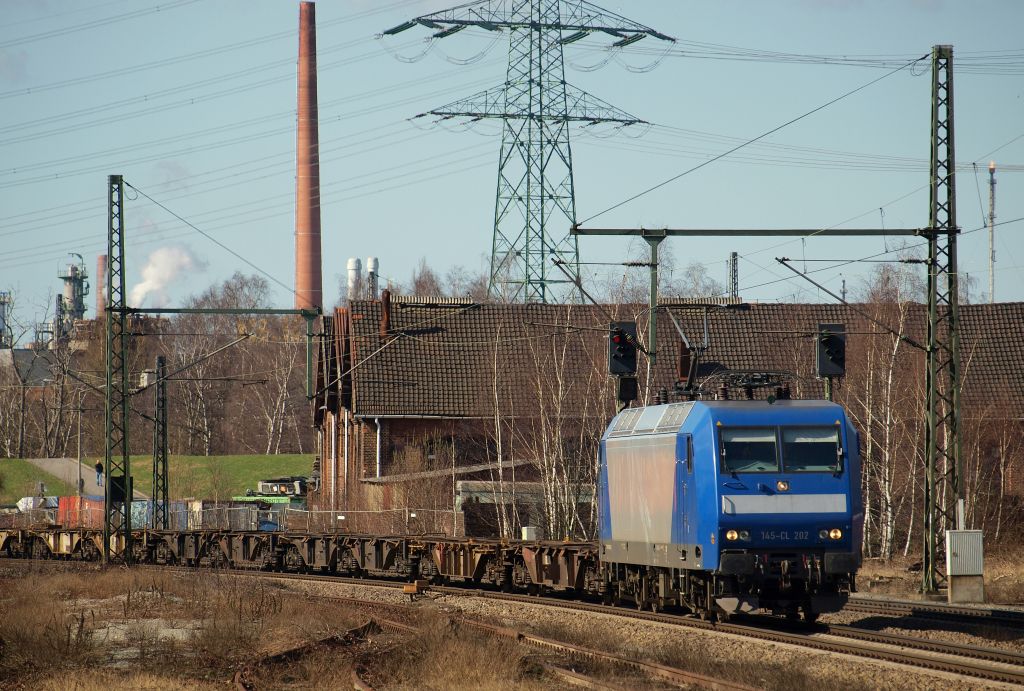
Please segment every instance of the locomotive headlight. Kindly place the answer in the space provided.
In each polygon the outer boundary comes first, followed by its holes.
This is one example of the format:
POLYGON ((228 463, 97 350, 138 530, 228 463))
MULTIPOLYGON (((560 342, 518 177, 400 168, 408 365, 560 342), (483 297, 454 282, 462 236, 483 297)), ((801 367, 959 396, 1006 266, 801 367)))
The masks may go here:
POLYGON ((750 537, 750 535, 749 531, 745 530, 741 530, 739 533, 739 538, 744 541, 749 541, 750 537))
POLYGON ((825 529, 823 529, 819 531, 819 538, 823 540, 828 539, 829 535, 829 531, 825 529))
POLYGON ((829 531, 829 537, 833 540, 837 540, 841 539, 843 534, 841 529, 834 528, 829 531))
POLYGON ((777 491, 784 492, 789 491, 790 487, 790 483, 785 480, 778 480, 776 484, 777 488, 777 491))
POLYGON ((739 538, 739 534, 735 529, 731 529, 726 532, 725 536, 728 541, 734 541, 739 538))

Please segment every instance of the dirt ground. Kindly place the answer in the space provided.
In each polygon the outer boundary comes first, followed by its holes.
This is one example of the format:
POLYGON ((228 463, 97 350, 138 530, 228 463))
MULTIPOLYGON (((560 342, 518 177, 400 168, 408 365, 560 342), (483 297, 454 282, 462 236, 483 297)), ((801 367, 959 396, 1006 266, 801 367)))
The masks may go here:
MULTIPOLYGON (((918 597, 921 589, 922 577, 920 560, 900 557, 889 561, 866 558, 857 578, 858 591, 862 594, 907 598, 918 597)), ((988 604, 1003 606, 1024 606, 1024 550, 1005 550, 985 555, 984 568, 985 572, 984 581, 986 600, 988 604)))
POLYGON ((185 574, 148 570, 102 569, 5 568, 0 564, 0 689, 107 691, 114 686, 144 689, 351 689, 354 668, 380 688, 551 689, 552 682, 519 645, 468 634, 433 612, 409 612, 407 622, 419 631, 400 635, 383 632, 353 640, 343 635, 375 618, 394 616, 393 610, 376 610, 300 593, 277 581, 199 571, 185 574))

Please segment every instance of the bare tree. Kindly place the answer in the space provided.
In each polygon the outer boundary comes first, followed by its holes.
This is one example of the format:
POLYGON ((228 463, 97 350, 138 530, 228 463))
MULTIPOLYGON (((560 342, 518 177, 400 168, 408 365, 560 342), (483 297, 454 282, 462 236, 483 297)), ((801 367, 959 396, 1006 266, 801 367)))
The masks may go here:
MULTIPOLYGON (((185 448, 190 452, 206 455, 225 450, 224 446, 215 447, 215 438, 231 438, 230 430, 223 430, 234 392, 230 376, 238 371, 238 354, 223 354, 213 357, 206 357, 231 337, 235 337, 251 328, 251 318, 228 315, 206 315, 182 314, 174 320, 176 336, 172 342, 172 361, 178 366, 191 365, 174 387, 175 397, 185 414, 185 448)), ((264 278, 235 273, 231 278, 188 301, 186 306, 200 308, 254 308, 266 306, 270 288, 264 278)), ((240 417, 232 422, 245 425, 245 417, 240 417)))
POLYGON ((428 296, 433 295, 442 295, 444 294, 439 277, 432 268, 428 266, 425 258, 421 258, 419 264, 413 271, 410 282, 410 293, 414 295, 428 296))
POLYGON ((447 294, 453 297, 469 297, 475 302, 482 303, 488 301, 488 285, 489 277, 486 269, 482 269, 476 272, 471 272, 461 265, 455 265, 447 272, 444 282, 447 290, 447 294))
MULTIPOLYGON (((254 338, 242 345, 241 351, 246 355, 239 364, 246 376, 242 384, 242 397, 246 410, 257 412, 260 424, 259 434, 247 433, 239 442, 254 451, 266 454, 276 454, 281 452, 291 413, 295 410, 290 404, 302 377, 303 342, 299 320, 286 318, 260 319, 253 327, 254 338)), ((254 423, 252 432, 257 432, 254 423)))

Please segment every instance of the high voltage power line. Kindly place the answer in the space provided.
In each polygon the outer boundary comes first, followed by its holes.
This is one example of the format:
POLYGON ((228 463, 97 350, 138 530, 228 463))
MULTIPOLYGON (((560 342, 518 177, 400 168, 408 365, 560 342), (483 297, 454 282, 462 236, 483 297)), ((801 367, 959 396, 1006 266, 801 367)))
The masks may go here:
MULTIPOLYGON (((849 169, 856 168, 875 171, 886 170, 914 170, 926 165, 924 161, 906 157, 837 152, 793 145, 766 144, 758 144, 758 153, 745 156, 739 161, 754 165, 773 165, 808 166, 849 169)), ((805 56, 767 51, 755 51, 711 44, 698 45, 697 42, 680 41, 680 54, 674 49, 668 52, 668 58, 693 57, 693 52, 700 48, 704 48, 709 57, 717 52, 722 56, 718 59, 729 60, 741 54, 747 59, 774 62, 801 62, 797 58, 807 58, 804 64, 830 64, 879 68, 888 68, 887 60, 893 60, 904 56, 805 56)), ((713 145, 717 141, 725 142, 726 136, 707 133, 707 140, 700 140, 698 134, 696 141, 705 141, 709 145, 707 149, 686 146, 690 136, 681 132, 673 134, 671 128, 655 125, 646 139, 632 142, 631 150, 648 155, 690 155, 697 158, 717 155, 713 145)), ((269 162, 259 173, 252 168, 232 174, 231 170, 245 168, 245 162, 219 168, 214 179, 200 179, 201 174, 188 177, 204 193, 219 189, 228 189, 256 180, 273 177, 279 169, 283 176, 292 163, 284 159, 294 154, 293 150, 258 157, 269 162), (213 181, 225 183, 215 187, 205 184, 213 181), (275 157, 283 159, 275 164, 275 157)), ((94 218, 95 214, 87 216, 87 208, 98 209, 99 205, 90 200, 83 200, 80 207, 62 204, 58 207, 50 207, 57 210, 49 217, 33 211, 2 219, 31 218, 32 224, 24 232, 46 227, 40 224, 66 219, 69 224, 79 220, 94 218)), ((958 73, 971 72, 970 64, 981 70, 1000 66, 1011 67, 1024 60, 1024 53, 1017 51, 1005 51, 1000 53, 992 52, 974 55, 965 53, 958 56, 958 73)), ((246 214, 272 212, 276 209, 282 209, 281 213, 271 213, 260 218, 275 218, 287 214, 285 203, 278 205, 272 203, 276 197, 263 197, 258 200, 204 211, 200 217, 225 215, 236 209, 245 208, 253 209, 246 214)), ((140 151, 139 162, 151 161, 161 156, 154 153, 152 157, 144 155, 145 150, 153 145, 168 146, 176 142, 186 141, 192 137, 214 137, 224 132, 229 125, 210 129, 201 133, 192 133, 169 138, 162 143, 144 143, 130 149, 140 151)), ((233 137, 218 139, 206 148, 233 146, 247 142, 254 142, 283 132, 286 128, 251 133, 248 137, 239 134, 237 125, 233 137)), ((653 54, 641 50, 642 43, 615 50, 623 56, 653 54)), ((289 113, 252 118, 252 123, 246 127, 256 127, 262 122, 271 122, 274 117, 287 117, 289 113)), ((223 47, 224 50, 242 49, 244 43, 255 44, 259 39, 223 47)), ((89 154, 79 154, 72 162, 89 162, 89 154)), ((189 149, 179 149, 174 152, 166 152, 162 155, 183 154, 191 153, 189 149)), ((291 31, 268 35, 267 40, 277 40, 269 37, 293 35, 291 31)), ((605 148, 620 148, 619 143, 604 141, 605 148)), ((1001 164, 1001 170, 1012 171, 1020 166, 1001 164)), ((385 170, 371 171, 361 178, 384 174, 385 170)), ((392 187, 374 189, 365 194, 377 194, 392 187)), ((455 174, 441 166, 438 175, 455 174)), ((44 169, 49 162, 34 164, 37 170, 44 169)), ((192 59, 205 59, 207 51, 196 51, 205 54, 192 59)), ((258 88, 265 85, 241 85, 241 87, 258 88)), ((6 223, 7 228, 17 228, 16 223, 6 223)), ((451 166, 461 166, 465 164, 452 161, 451 166)), ((339 190, 337 194, 351 194, 347 190, 339 190)), ((111 77, 92 75, 97 80, 111 77)), ((584 52, 590 49, 581 43, 580 47, 584 52)), ((240 222, 221 226, 225 228, 240 224, 240 222)), ((64 88, 54 83, 53 90, 64 88)), ((219 223, 223 218, 214 218, 213 223, 219 223)), ((226 82, 230 82, 231 76, 225 75, 226 82)), ((391 123, 389 127, 396 127, 400 123, 391 123)), ((154 64, 150 67, 157 70, 160 66, 154 64)), ((276 195, 277 200, 288 195, 276 195)), ((141 66, 140 71, 151 68, 141 66)), ((23 232, 15 229, 12 233, 23 232)), ((92 171, 101 168, 97 165, 92 171)), ((43 208, 44 214, 50 211, 43 208)), ((392 146, 401 144, 391 142, 392 146)), ((474 170, 480 166, 471 166, 474 170)), ((411 3, 394 3, 400 5, 411 3)), ((6 91, 0 97, 6 96, 6 91)), ((387 136, 382 134, 381 139, 387 136)), ((98 154, 97 161, 101 160, 98 154)))

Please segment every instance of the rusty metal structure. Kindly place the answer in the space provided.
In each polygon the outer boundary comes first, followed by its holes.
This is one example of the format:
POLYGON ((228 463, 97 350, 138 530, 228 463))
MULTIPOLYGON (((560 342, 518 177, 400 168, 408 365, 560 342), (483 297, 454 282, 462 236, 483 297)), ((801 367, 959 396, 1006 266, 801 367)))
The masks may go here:
MULTIPOLYGON (((335 530, 286 532, 235 531, 228 529, 202 529, 194 530, 134 530, 132 555, 137 563, 281 570, 292 572, 313 571, 338 574, 391 576, 408 579, 457 580, 536 593, 545 590, 603 593, 606 587, 599 574, 598 546, 594 543, 553 541, 513 541, 494 539, 453 539, 431 536, 389 536, 353 535, 335 530)), ((100 557, 103 533, 94 529, 20 529, 0 530, 0 556, 39 559, 62 558, 92 562, 100 557)))
POLYGON ((299 49, 297 75, 297 146, 296 165, 295 276, 295 309, 318 309, 322 307, 322 273, 317 88, 315 10, 314 2, 300 2, 299 49))

